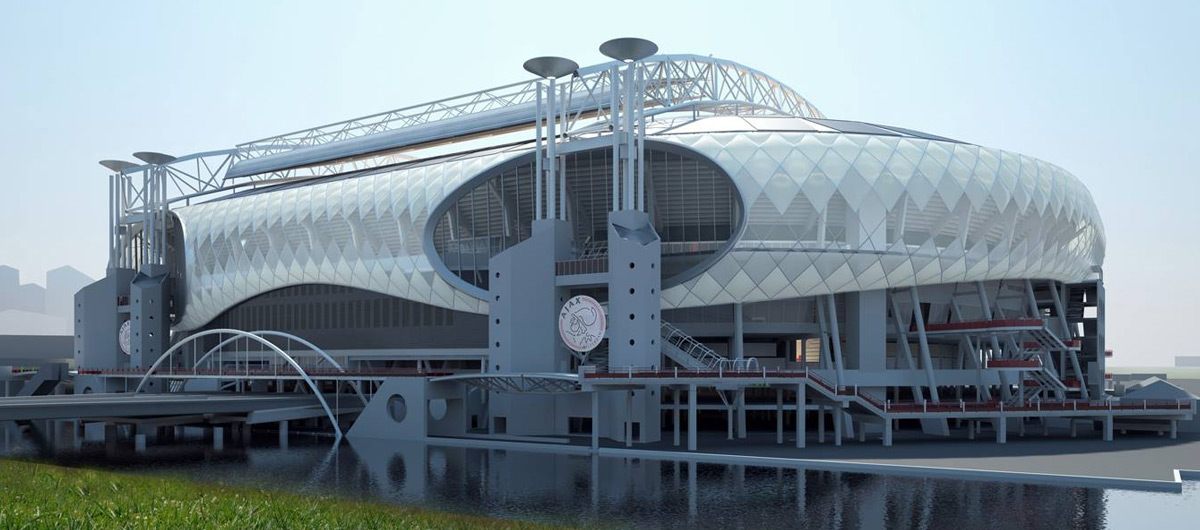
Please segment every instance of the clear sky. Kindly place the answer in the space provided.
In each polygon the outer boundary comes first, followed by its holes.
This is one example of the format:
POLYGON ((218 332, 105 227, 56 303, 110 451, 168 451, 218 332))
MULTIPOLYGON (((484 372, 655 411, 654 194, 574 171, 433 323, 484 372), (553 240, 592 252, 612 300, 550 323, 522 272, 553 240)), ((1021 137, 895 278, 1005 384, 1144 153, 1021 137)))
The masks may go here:
POLYGON ((105 263, 106 172, 95 161, 147 150, 178 154, 230 147, 235 143, 524 79, 521 63, 534 55, 564 55, 585 65, 603 61, 596 45, 614 36, 641 36, 657 41, 663 52, 709 54, 751 65, 791 85, 829 116, 893 124, 1043 158, 1070 170, 1090 187, 1107 228, 1108 340, 1117 352, 1116 365, 1170 364, 1175 354, 1200 354, 1192 338, 1200 291, 1198 243, 1200 168, 1200 2, 1003 1, 885 2, 654 2, 464 2, 38 1, 0 0, 0 262, 22 269, 23 281, 41 283, 45 271, 68 263, 93 276, 102 276, 105 263))

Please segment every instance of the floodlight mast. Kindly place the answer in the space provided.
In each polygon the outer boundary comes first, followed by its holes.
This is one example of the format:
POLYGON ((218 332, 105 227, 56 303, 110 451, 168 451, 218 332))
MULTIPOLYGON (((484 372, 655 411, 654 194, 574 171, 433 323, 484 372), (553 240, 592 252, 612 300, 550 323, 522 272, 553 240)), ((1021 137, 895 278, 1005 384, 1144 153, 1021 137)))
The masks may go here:
POLYGON ((659 47, 649 40, 630 37, 609 40, 601 44, 599 49, 601 53, 626 65, 618 83, 618 66, 613 66, 609 72, 612 89, 610 120, 613 128, 613 212, 625 209, 645 211, 644 128, 644 71, 639 67, 642 60, 657 53, 659 47))
MULTIPOLYGON (((547 81, 546 104, 543 109, 542 103, 543 86, 539 83, 537 90, 537 155, 536 164, 535 195, 539 195, 544 186, 546 193, 546 209, 542 210, 540 197, 534 199, 538 206, 535 217, 539 219, 565 219, 565 180, 561 191, 557 189, 559 181, 559 163, 556 144, 558 140, 556 132, 556 123, 558 119, 555 102, 556 98, 556 79, 562 77, 575 74, 580 66, 574 61, 562 57, 544 56, 531 59, 524 63, 523 68, 547 81), (546 136, 547 144, 545 153, 541 150, 542 125, 543 118, 547 124, 546 136)), ((563 128, 567 127, 564 119, 563 128)))
POLYGON ((108 268, 139 269, 151 274, 157 273, 150 266, 166 266, 167 240, 167 220, 169 215, 168 181, 170 177, 168 165, 178 160, 175 156, 149 151, 134 152, 133 157, 145 163, 139 164, 122 160, 101 160, 99 164, 113 172, 109 178, 109 253, 108 268), (132 181, 137 173, 141 173, 142 180, 140 190, 132 181), (132 204, 140 205, 138 215, 128 216, 132 204))
POLYGON ((124 253, 120 251, 125 245, 119 245, 120 235, 118 231, 121 224, 121 212, 125 203, 122 182, 126 172, 139 166, 137 164, 122 160, 99 160, 100 165, 113 172, 109 176, 109 194, 108 198, 109 204, 109 259, 107 265, 108 270, 125 266, 124 253))

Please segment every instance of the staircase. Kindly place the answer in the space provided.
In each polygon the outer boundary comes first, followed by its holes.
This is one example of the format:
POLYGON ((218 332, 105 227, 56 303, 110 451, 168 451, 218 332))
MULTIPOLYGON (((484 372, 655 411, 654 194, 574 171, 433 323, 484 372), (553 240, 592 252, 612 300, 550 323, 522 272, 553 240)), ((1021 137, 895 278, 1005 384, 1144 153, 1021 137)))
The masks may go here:
POLYGON ((827 400, 836 403, 846 403, 853 412, 865 414, 887 419, 885 399, 874 394, 869 390, 856 387, 837 387, 815 371, 807 370, 806 377, 808 387, 814 389, 827 400))
POLYGON ((753 358, 741 359, 730 359, 721 355, 668 322, 661 320, 661 351, 669 359, 686 368, 696 370, 719 370, 734 371, 755 369, 757 365, 757 360, 753 358))

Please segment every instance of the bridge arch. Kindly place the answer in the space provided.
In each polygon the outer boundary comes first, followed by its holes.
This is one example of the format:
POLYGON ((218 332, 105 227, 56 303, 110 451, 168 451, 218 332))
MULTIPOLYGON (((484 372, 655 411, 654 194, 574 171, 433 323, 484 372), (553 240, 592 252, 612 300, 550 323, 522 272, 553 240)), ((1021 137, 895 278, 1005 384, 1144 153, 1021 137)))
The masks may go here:
MULTIPOLYGON (((345 368, 331 356, 310 341, 289 333, 270 330, 256 330, 248 333, 262 337, 269 336, 281 337, 291 341, 295 341, 308 348, 330 364, 340 372, 346 372, 345 368)), ((194 362, 193 368, 197 368, 203 362, 210 359, 212 355, 228 344, 245 337, 235 335, 221 341, 210 349, 202 356, 194 362)), ((365 406, 368 400, 362 392, 358 382, 352 382, 351 386, 365 406)))
MULTIPOLYGON (((263 332, 249 332, 241 330, 220 328, 207 330, 192 335, 173 345, 167 350, 152 364, 135 389, 134 393, 142 392, 147 382, 157 369, 184 346, 193 343, 200 338, 212 335, 233 335, 237 338, 244 338, 259 343, 285 360, 299 375, 314 394, 330 421, 338 439, 343 435, 337 421, 337 417, 329 406, 319 388, 292 356, 262 336, 263 332)), ((316 349, 322 355, 331 360, 324 352, 316 349)), ((285 335, 280 332, 270 332, 269 334, 279 333, 285 335)))

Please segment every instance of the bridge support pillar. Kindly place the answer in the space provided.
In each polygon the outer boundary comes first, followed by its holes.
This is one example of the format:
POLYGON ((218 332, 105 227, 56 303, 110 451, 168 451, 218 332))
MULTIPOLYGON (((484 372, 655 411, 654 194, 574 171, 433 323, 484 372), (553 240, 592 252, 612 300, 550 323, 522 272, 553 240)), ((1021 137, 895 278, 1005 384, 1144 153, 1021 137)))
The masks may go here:
POLYGON ((280 448, 286 449, 288 446, 288 421, 284 420, 279 422, 279 444, 280 448))
POLYGON ((805 408, 807 383, 802 383, 797 385, 796 411, 796 448, 805 448, 806 444, 806 412, 805 408))
POLYGON ((999 444, 1005 444, 1007 441, 1007 420, 1003 417, 998 417, 994 422, 996 433, 996 442, 999 444))
POLYGON ((857 440, 860 442, 866 442, 866 434, 865 423, 860 421, 857 427, 857 440))
POLYGON ((224 426, 215 426, 212 428, 213 442, 213 446, 214 450, 221 451, 224 447, 224 426))
POLYGON ((1113 433, 1113 427, 1114 419, 1111 414, 1104 417, 1103 426, 1103 440, 1109 442, 1113 441, 1114 438, 1113 433))
MULTIPOLYGON (((697 410, 696 406, 697 402, 697 386, 693 384, 688 386, 688 395, 687 448, 688 451, 697 451, 697 410)), ((689 467, 694 470, 694 463, 690 463, 689 467)))
POLYGON ((893 442, 893 421, 889 420, 884 420, 883 444, 886 448, 892 446, 893 442))
POLYGON ((1169 437, 1173 440, 1177 439, 1178 425, 1178 420, 1171 420, 1170 423, 1169 437))
POLYGON ((135 444, 135 451, 140 453, 146 451, 146 435, 142 433, 137 433, 134 438, 135 444))
POLYGON ((106 445, 112 445, 116 443, 118 436, 118 425, 111 423, 104 423, 104 438, 106 445))
POLYGON ((783 444, 783 392, 782 388, 776 388, 776 444, 783 444))
POLYGON ((968 440, 975 440, 976 432, 976 420, 969 420, 967 424, 968 436, 968 440))
POLYGON ((732 403, 727 404, 726 408, 727 424, 727 440, 734 440, 734 419, 736 404, 736 398, 734 398, 732 403))
POLYGON ((1070 427, 1070 438, 1077 438, 1077 422, 1073 417, 1068 420, 1070 427))

